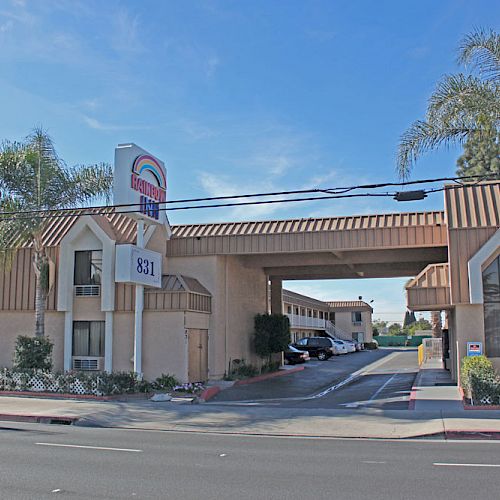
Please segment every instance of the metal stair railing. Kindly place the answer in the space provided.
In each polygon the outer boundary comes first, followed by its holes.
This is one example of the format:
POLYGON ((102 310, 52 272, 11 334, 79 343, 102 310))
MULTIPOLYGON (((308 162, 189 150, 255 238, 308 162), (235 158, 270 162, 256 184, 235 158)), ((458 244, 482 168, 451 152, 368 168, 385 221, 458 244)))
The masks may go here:
POLYGON ((326 332, 328 336, 336 338, 343 340, 347 340, 352 341, 352 336, 342 330, 334 325, 331 321, 327 320, 325 320, 325 332, 326 332))

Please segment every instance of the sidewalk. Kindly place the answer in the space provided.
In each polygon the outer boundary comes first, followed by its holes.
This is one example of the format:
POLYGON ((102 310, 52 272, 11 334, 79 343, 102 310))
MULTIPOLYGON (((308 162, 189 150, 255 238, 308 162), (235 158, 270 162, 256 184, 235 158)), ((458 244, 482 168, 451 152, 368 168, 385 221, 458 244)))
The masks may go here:
POLYGON ((60 423, 68 420, 79 426, 139 429, 171 431, 265 435, 355 438, 377 438, 394 439, 438 435, 452 438, 466 434, 482 434, 500 433, 500 411, 490 410, 464 411, 456 386, 451 385, 448 373, 435 361, 431 360, 422 366, 416 378, 412 392, 413 410, 384 410, 369 408, 338 410, 296 408, 292 409, 268 406, 227 406, 165 402, 154 402, 147 400, 137 400, 125 402, 113 401, 81 401, 73 400, 0 396, 0 420, 51 423, 60 423))
POLYGON ((410 402, 410 410, 412 406, 415 411, 440 411, 438 410, 457 412, 465 411, 462 402, 460 394, 457 386, 451 379, 449 372, 443 368, 443 362, 439 359, 429 359, 422 364, 413 386, 410 402))

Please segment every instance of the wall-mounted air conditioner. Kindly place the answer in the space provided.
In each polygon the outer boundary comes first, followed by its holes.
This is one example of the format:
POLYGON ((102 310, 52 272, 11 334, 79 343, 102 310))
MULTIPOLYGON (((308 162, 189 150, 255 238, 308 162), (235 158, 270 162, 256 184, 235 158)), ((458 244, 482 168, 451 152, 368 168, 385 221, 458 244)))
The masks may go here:
POLYGON ((72 364, 73 370, 84 371, 104 371, 104 357, 72 357, 72 364))
POLYGON ((75 285, 74 290, 75 296, 78 297, 83 297, 100 296, 100 285, 75 285))

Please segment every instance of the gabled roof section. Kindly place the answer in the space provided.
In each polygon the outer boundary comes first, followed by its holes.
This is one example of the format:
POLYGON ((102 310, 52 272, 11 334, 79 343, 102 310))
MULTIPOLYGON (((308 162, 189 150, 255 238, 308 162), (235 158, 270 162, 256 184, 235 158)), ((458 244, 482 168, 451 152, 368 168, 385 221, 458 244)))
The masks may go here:
POLYGON ((161 288, 154 288, 146 287, 145 292, 188 292, 211 296, 210 292, 194 278, 175 274, 177 275, 162 275, 162 284, 161 288))
MULTIPOLYGON (((59 246, 61 241, 73 226, 79 218, 79 215, 90 215, 111 238, 115 240, 117 244, 131 243, 135 243, 136 239, 136 220, 123 214, 116 213, 111 207, 103 213, 97 215, 95 210, 91 210, 85 209, 66 212, 61 212, 48 220, 42 234, 42 240, 45 247, 54 247, 59 246)), ((31 247, 30 243, 25 243, 20 247, 25 248, 31 247)), ((10 246, 15 246, 16 240, 17 239, 13 238, 10 246)))
POLYGON ((348 230, 385 228, 445 225, 444 212, 440 211, 427 212, 393 213, 374 215, 367 215, 336 217, 262 221, 232 222, 179 225, 172 226, 173 238, 219 236, 250 235, 285 234, 305 232, 314 232, 348 230))
POLYGON ((373 312, 372 307, 367 303, 363 301, 357 300, 359 301, 328 301, 327 303, 331 311, 368 311, 373 312))

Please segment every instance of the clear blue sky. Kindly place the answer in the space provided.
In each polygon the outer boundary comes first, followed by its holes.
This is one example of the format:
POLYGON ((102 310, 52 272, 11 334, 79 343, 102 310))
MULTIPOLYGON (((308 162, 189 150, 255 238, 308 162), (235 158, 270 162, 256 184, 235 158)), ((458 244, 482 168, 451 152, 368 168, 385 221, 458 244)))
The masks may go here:
MULTIPOLYGON (((396 179, 394 160, 398 137, 413 120, 423 116, 427 97, 442 74, 457 71, 455 60, 457 46, 462 36, 476 26, 498 28, 490 23, 499 19, 497 1, 271 1, 154 1, 0 0, 0 139, 22 139, 36 123, 48 129, 67 164, 112 161, 115 144, 132 141, 151 151, 168 164, 169 199, 189 197, 312 187, 330 187, 396 179)), ((418 203, 398 204, 391 200, 334 201, 289 205, 176 213, 170 216, 171 223, 320 216, 396 211, 442 209, 440 193, 418 203)), ((374 299, 375 317, 401 321, 404 309, 403 280, 378 280, 295 282, 287 287, 326 299, 374 299)), ((453 175, 458 149, 427 155, 416 167, 413 178, 453 175)))

